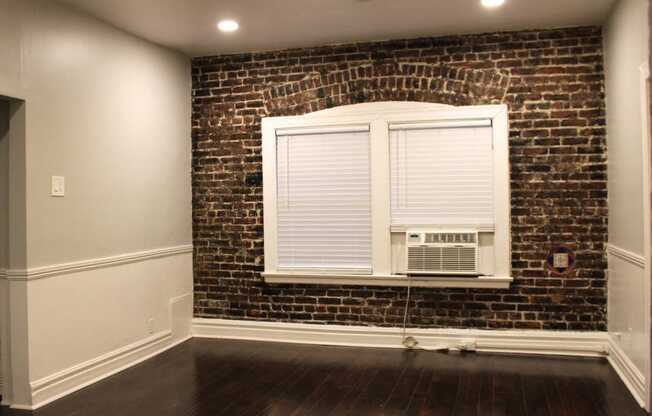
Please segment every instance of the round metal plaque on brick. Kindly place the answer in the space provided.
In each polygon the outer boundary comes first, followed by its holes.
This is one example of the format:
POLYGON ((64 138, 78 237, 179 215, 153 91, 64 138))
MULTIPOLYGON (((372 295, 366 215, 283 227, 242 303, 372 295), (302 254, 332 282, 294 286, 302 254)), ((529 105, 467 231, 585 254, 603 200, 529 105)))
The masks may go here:
POLYGON ((553 247, 546 259, 546 265, 547 267, 553 275, 562 276, 570 274, 574 268, 575 264, 575 255, 573 251, 570 247, 562 245, 553 247))

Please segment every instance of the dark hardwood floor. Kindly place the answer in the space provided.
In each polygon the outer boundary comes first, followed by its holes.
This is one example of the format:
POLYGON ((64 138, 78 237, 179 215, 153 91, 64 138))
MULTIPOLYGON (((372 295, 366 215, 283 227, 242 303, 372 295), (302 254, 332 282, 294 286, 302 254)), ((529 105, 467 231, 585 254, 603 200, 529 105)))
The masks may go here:
POLYGON ((38 416, 161 416, 278 415, 524 415, 533 416, 556 415, 587 415, 608 416, 645 415, 615 373, 604 360, 426 352, 379 349, 369 349, 194 339, 150 360, 33 412, 38 416))

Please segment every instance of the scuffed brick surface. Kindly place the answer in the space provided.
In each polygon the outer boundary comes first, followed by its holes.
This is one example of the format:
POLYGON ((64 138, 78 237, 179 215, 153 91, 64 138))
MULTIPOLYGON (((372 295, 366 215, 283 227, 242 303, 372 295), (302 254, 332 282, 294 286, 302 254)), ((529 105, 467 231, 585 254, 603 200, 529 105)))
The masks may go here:
POLYGON ((198 58, 193 60, 193 210, 195 257, 195 315, 200 317, 393 326, 401 324, 406 289, 263 284, 260 273, 263 269, 263 222, 260 120, 266 116, 302 114, 340 105, 387 100, 433 102, 458 105, 505 103, 509 105, 511 174, 513 285, 510 290, 413 289, 411 325, 425 327, 558 329, 563 330, 604 330, 606 326, 605 246, 607 235, 606 153, 602 43, 600 27, 429 38, 198 58), (553 276, 545 269, 545 258, 552 246, 559 244, 570 246, 577 252, 576 268, 570 276, 553 276))

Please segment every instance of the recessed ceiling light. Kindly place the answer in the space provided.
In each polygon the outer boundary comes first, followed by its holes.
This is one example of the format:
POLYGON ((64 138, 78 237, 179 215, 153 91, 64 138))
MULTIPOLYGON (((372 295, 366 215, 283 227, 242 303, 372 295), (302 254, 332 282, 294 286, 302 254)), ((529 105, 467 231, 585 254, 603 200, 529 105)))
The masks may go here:
POLYGON ((232 32, 238 30, 239 26, 239 25, 236 21, 232 20, 223 20, 219 22, 217 26, 220 31, 225 32, 232 32))
POLYGON ((504 4, 505 2, 505 0, 481 0, 482 5, 488 8, 493 8, 498 7, 504 4))

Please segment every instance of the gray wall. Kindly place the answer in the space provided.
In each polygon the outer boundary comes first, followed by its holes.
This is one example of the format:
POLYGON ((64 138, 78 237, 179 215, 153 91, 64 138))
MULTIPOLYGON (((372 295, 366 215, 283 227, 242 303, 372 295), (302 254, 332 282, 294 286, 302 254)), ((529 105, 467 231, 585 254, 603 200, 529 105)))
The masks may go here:
MULTIPOLYGON (((9 204, 8 200, 9 194, 9 107, 8 103, 0 99, 0 274, 8 267, 9 257, 9 233, 8 229, 9 213, 9 204)), ((5 390, 7 374, 7 341, 6 320, 7 310, 6 306, 8 299, 6 295, 6 283, 0 276, 0 395, 5 395, 4 390, 5 390)))
POLYGON ((0 99, 0 270, 8 268, 9 256, 9 233, 8 229, 9 215, 9 121, 9 103, 0 99))
POLYGON ((190 150, 190 66, 188 57, 136 38, 52 1, 36 0, 0 0, 0 94, 25 99, 27 121, 26 154, 27 188, 27 267, 36 267, 191 243, 190 150), (66 176, 66 198, 49 197, 51 175, 66 176))
POLYGON ((605 60, 609 162, 608 178, 609 184, 609 243, 638 254, 643 254, 642 135, 642 119, 640 95, 640 66, 648 62, 648 37, 647 0, 620 0, 616 5, 605 27, 605 60))
MULTIPOLYGON (((643 141, 647 139, 647 128, 643 127, 644 114, 648 111, 642 101, 643 92, 641 88, 641 66, 648 66, 648 0, 621 0, 616 3, 604 29, 608 144, 609 244, 615 249, 625 250, 636 256, 644 256, 643 151, 643 141)), ((650 333, 644 317, 650 314, 647 297, 649 284, 644 268, 610 252, 608 259, 609 268, 608 283, 608 329, 614 336, 615 342, 643 375, 648 376, 650 360, 650 333)))
MULTIPOLYGON (((190 62, 186 56, 143 40, 52 0, 0 0, 0 95, 22 99, 25 105, 11 105, 11 240, 10 269, 17 270, 51 266, 191 244, 190 119, 190 62), (66 177, 66 197, 50 197, 50 177, 54 175, 66 177)), ((29 406, 58 395, 57 387, 33 394, 29 384, 136 344, 153 335, 172 331, 173 340, 187 335, 188 329, 177 322, 190 323, 192 299, 192 254, 187 248, 180 254, 79 272, 64 273, 37 280, 4 282, 0 287, 11 302, 0 300, 0 306, 10 304, 5 329, 11 335, 11 404, 29 406)))

